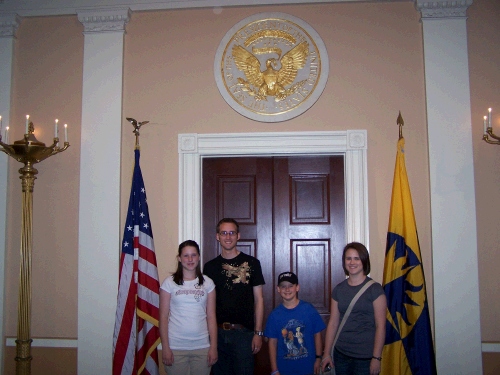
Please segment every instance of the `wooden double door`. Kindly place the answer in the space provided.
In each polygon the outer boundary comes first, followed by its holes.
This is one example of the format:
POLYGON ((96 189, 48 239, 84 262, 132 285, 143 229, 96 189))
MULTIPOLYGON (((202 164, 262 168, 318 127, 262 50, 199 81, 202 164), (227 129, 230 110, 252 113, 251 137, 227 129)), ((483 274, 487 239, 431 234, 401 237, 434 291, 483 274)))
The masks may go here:
MULTIPOLYGON (((202 253, 205 262, 221 253, 215 237, 215 228, 218 221, 225 217, 234 218, 240 225, 240 238, 237 249, 260 259, 265 282, 263 290, 265 307, 264 324, 270 312, 282 301, 276 290, 276 278, 282 272, 291 271, 297 274, 300 286, 299 298, 312 303, 327 323, 329 315, 331 288, 345 278, 341 263, 342 251, 346 240, 345 223, 344 157, 340 155, 322 156, 204 158, 202 162, 203 177, 202 198, 202 253)), ((267 344, 256 357, 255 374, 270 373, 267 344)))

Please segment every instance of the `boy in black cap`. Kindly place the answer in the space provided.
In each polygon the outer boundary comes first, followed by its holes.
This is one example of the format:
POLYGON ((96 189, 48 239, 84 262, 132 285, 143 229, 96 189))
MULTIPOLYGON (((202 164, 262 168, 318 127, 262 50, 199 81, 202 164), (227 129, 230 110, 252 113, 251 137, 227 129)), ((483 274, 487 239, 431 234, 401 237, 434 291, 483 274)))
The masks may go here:
POLYGON ((269 353, 272 370, 271 375, 304 375, 319 374, 322 349, 321 331, 326 327, 318 312, 310 303, 299 300, 297 294, 300 288, 297 276, 292 272, 283 272, 278 277, 278 283, 277 290, 283 299, 282 304, 275 308, 268 317, 264 335, 269 338, 269 353))

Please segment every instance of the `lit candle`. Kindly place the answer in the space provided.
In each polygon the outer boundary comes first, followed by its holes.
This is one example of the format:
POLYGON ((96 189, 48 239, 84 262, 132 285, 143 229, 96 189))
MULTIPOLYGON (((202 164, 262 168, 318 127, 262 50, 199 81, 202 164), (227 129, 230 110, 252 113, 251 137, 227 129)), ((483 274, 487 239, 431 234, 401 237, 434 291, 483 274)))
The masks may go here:
POLYGON ((488 133, 487 132, 487 116, 484 116, 483 118, 484 122, 483 120, 484 130, 484 134, 488 133))
POLYGON ((492 108, 488 108, 488 127, 491 128, 491 116, 492 108))
POLYGON ((25 134, 28 134, 29 128, 29 115, 26 115, 26 121, 25 134))
POLYGON ((5 135, 5 139, 4 143, 8 143, 9 133, 9 126, 6 127, 5 135))
POLYGON ((58 119, 55 119, 55 136, 53 137, 58 138, 58 119))
POLYGON ((67 128, 67 124, 64 124, 64 130, 65 138, 65 142, 68 142, 68 137, 67 128))

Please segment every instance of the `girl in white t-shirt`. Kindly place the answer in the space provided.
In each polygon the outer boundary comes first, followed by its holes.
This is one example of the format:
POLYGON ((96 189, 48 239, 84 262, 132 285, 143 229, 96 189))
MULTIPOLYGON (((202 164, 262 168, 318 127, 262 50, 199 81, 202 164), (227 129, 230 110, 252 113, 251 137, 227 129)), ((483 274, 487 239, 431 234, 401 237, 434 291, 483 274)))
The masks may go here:
POLYGON ((163 281, 160 291, 160 320, 159 324, 162 347, 162 359, 166 372, 170 375, 210 375, 211 366, 217 361, 217 327, 215 311, 215 285, 210 278, 202 274, 200 264, 200 251, 199 246, 195 241, 187 240, 179 245, 177 260, 178 261, 177 271, 163 281))

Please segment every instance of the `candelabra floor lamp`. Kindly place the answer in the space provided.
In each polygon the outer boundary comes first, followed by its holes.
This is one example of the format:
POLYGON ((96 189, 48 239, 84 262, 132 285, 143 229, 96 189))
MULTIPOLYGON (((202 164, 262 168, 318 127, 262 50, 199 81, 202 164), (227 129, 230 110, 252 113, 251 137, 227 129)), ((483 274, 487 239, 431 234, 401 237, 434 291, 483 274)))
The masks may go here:
POLYGON ((27 122, 26 132, 23 139, 16 141, 12 144, 3 143, 0 133, 0 150, 25 165, 19 171, 22 182, 22 223, 20 257, 18 316, 16 348, 16 375, 29 375, 31 371, 31 346, 32 340, 30 336, 31 306, 31 263, 32 243, 33 191, 37 172, 33 165, 51 156, 66 150, 69 146, 67 139, 67 132, 65 127, 65 141, 63 147, 59 147, 59 139, 57 135, 57 121, 56 125, 56 135, 51 146, 46 147, 44 143, 38 141, 33 134, 34 130, 33 122, 27 122))

